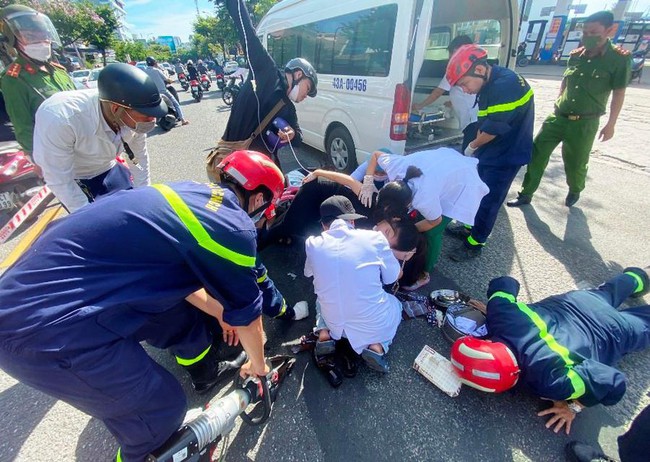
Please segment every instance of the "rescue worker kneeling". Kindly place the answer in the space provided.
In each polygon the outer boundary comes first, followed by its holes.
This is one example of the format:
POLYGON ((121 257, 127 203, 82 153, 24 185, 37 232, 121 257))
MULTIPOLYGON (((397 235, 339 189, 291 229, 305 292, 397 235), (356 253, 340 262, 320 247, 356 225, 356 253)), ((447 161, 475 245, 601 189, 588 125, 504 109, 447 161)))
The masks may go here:
POLYGON ((224 379, 229 379, 240 365, 242 376, 259 376, 268 372, 264 362, 262 312, 273 315, 287 312, 286 305, 268 277, 258 275, 266 271, 257 263, 255 222, 283 189, 283 174, 267 157, 258 153, 238 151, 225 158, 219 167, 222 184, 172 183, 119 192, 53 223, 21 258, 0 279, 3 303, 0 309, 0 367, 20 381, 68 403, 104 422, 121 446, 117 460, 140 461, 165 442, 180 425, 186 412, 186 396, 175 377, 149 357, 139 342, 146 341, 152 346, 170 349, 188 373, 197 392, 205 392, 224 379), (233 362, 219 361, 207 321, 217 318, 230 344, 240 340, 249 358, 247 364, 243 353, 233 362))
POLYGON ((584 408, 598 404, 613 405, 620 401, 626 390, 626 375, 613 367, 625 354, 647 348, 650 344, 650 305, 620 310, 616 309, 629 297, 640 297, 650 290, 650 280, 646 271, 638 268, 627 268, 620 274, 593 290, 578 290, 550 297, 533 304, 518 302, 519 283, 513 277, 502 277, 491 280, 488 288, 487 321, 491 342, 466 336, 457 340, 452 348, 451 361, 465 384, 486 392, 502 392, 514 386, 520 377, 539 397, 553 401, 553 406, 537 414, 551 416, 546 425, 557 433, 564 427, 568 435, 575 416, 584 408))

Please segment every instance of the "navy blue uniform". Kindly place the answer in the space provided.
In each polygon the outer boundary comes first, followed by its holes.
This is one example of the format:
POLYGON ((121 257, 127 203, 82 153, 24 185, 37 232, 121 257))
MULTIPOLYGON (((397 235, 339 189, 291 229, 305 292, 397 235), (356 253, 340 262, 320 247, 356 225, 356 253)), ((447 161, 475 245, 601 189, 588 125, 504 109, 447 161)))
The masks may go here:
POLYGON ((480 177, 490 190, 483 198, 466 245, 471 246, 484 245, 493 228, 499 210, 505 199, 511 184, 521 167, 530 161, 533 142, 534 104, 533 91, 523 77, 508 69, 498 66, 492 66, 490 77, 478 95, 478 130, 497 137, 476 151, 476 156, 479 160, 478 171, 480 177))
POLYGON ((596 404, 612 405, 621 400, 626 388, 626 376, 613 366, 627 353, 642 350, 650 345, 650 305, 620 311, 616 309, 627 297, 644 289, 648 281, 628 270, 593 290, 579 290, 551 297, 529 305, 515 301, 519 290, 519 283, 511 277, 503 277, 492 280, 488 289, 487 324, 493 340, 505 343, 515 355, 521 370, 521 379, 540 396, 558 401, 576 399, 585 406, 592 406, 596 404))
POLYGON ((224 321, 234 326, 246 326, 263 312, 272 315, 280 314, 286 305, 261 265, 256 262, 256 228, 232 192, 215 184, 175 183, 116 193, 53 223, 20 259, 0 279, 0 367, 22 382, 65 401, 102 420, 120 443, 123 460, 142 460, 147 453, 160 446, 178 427, 185 413, 185 395, 176 378, 150 359, 140 344, 141 340, 160 348, 170 348, 181 364, 187 365, 207 352, 212 342, 205 314, 185 301, 185 297, 202 287, 224 305, 224 321))

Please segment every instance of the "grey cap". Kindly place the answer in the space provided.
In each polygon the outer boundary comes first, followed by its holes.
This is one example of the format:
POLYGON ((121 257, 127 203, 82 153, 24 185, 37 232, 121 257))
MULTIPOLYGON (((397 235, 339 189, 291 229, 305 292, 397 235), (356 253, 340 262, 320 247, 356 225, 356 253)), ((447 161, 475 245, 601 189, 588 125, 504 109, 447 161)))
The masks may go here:
POLYGON ((363 215, 357 214, 351 202, 347 197, 339 195, 335 195, 322 202, 320 208, 321 223, 327 223, 332 221, 336 218, 350 221, 358 219, 367 218, 363 215))

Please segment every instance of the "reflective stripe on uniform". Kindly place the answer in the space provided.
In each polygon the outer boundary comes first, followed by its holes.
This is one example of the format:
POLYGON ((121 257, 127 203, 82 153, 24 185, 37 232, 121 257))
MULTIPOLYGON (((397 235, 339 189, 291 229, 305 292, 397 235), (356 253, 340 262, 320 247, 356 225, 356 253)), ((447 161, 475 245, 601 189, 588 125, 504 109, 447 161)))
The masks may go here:
POLYGON ((472 235, 469 235, 467 238, 467 242, 472 246, 484 246, 485 244, 486 243, 481 243, 475 240, 472 235))
POLYGON ((213 240, 197 218, 187 205, 175 191, 168 186, 163 184, 151 185, 160 192, 170 205, 176 214, 200 246, 209 251, 239 266, 250 267, 255 267, 256 257, 241 254, 227 248, 213 240))
POLYGON ((119 447, 116 456, 116 462, 122 462, 121 451, 121 447, 119 447))
POLYGON ((507 112, 512 111, 526 104, 533 96, 533 90, 529 89, 527 93, 524 96, 517 100, 509 103, 505 103, 489 106, 485 109, 478 111, 478 117, 484 117, 490 114, 502 112, 507 112))
POLYGON ((264 282, 264 281, 268 279, 268 274, 266 270, 261 277, 260 275, 257 279, 257 283, 260 284, 264 282))
POLYGON ((282 305, 281 308, 279 312, 274 318, 278 318, 285 314, 287 307, 286 301, 283 297, 282 301, 282 305))
POLYGON ((189 359, 179 358, 181 357, 176 356, 177 363, 181 365, 182 366, 189 366, 194 364, 198 362, 205 357, 211 348, 211 345, 210 345, 200 354, 197 357, 189 359))
POLYGON ((535 325, 539 330, 539 336, 545 342, 549 348, 560 356, 564 362, 567 369, 567 376, 571 383, 574 390, 573 394, 567 399, 571 400, 576 399, 585 394, 586 388, 584 381, 573 369, 575 363, 570 357, 570 351, 565 347, 559 344, 553 336, 548 331, 548 327, 544 321, 540 316, 524 303, 516 301, 514 296, 505 292, 498 291, 491 295, 490 300, 496 297, 504 298, 517 305, 520 311, 524 313, 535 325))
POLYGON ((644 283, 642 279, 639 275, 632 272, 625 272, 624 274, 628 275, 632 277, 636 280, 637 284, 637 288, 633 293, 635 294, 643 291, 644 289, 644 283))

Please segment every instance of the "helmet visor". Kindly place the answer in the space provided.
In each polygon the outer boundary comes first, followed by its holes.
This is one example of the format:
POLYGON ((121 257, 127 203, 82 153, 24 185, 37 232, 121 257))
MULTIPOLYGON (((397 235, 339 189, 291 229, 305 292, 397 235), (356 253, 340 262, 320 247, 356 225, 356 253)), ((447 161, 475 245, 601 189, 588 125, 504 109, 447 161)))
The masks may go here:
POLYGON ((60 48, 62 45, 60 38, 50 19, 45 15, 35 12, 19 12, 8 16, 5 21, 7 25, 18 41, 23 45, 28 45, 43 42, 49 42, 54 48, 60 48))

